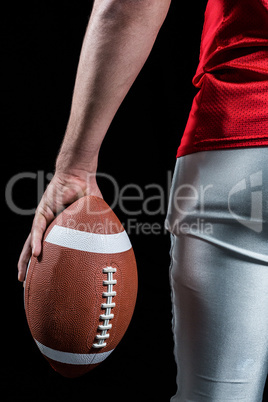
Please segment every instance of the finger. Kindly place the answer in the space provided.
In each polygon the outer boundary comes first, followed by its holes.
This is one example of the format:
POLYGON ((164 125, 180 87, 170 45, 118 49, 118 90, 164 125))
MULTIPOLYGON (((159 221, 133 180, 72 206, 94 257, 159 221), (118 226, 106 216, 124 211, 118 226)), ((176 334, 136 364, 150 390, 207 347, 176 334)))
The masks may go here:
POLYGON ((31 241, 32 255, 36 257, 40 255, 42 247, 42 242, 43 236, 47 226, 49 223, 48 219, 41 213, 37 212, 34 219, 32 227, 31 236, 31 241))
POLYGON ((31 244, 31 235, 30 233, 24 245, 21 253, 19 258, 18 265, 18 280, 22 282, 24 281, 27 267, 28 263, 32 253, 31 244))

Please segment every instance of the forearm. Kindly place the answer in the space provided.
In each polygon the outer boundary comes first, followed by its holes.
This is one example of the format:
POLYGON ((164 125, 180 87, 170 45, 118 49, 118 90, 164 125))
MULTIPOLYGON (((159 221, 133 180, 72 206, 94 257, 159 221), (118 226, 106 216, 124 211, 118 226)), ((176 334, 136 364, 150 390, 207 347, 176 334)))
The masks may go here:
POLYGON ((102 141, 117 110, 141 69, 149 54, 168 10, 170 0, 95 0, 94 5, 84 39, 79 62, 73 96, 70 116, 62 146, 57 161, 56 166, 58 171, 64 171, 70 169, 76 169, 92 172, 96 171, 98 154, 102 141))

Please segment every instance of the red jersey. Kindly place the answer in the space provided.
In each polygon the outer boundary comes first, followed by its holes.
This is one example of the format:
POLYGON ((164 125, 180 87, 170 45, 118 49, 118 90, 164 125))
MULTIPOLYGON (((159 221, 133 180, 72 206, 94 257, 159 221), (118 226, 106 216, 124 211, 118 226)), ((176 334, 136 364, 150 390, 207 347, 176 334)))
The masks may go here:
POLYGON ((268 146, 268 0, 209 0, 207 4, 201 42, 199 62, 193 81, 194 85, 200 89, 194 99, 186 127, 177 153, 177 157, 194 152, 227 148, 258 146, 268 146))

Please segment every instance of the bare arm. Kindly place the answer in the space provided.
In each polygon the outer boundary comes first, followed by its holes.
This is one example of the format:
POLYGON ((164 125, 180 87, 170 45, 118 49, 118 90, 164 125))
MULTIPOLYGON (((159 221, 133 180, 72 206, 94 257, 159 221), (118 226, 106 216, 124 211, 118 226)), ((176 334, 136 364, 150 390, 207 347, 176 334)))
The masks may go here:
POLYGON ((104 137, 115 114, 145 62, 151 50, 161 26, 167 14, 171 0, 95 0, 92 12, 85 35, 78 65, 70 115, 65 135, 56 163, 56 169, 55 174, 37 208, 31 232, 23 248, 18 264, 19 274, 18 278, 22 281, 25 275, 26 267, 31 254, 38 256, 41 251, 41 240, 47 226, 64 206, 71 203, 78 198, 86 194, 101 195, 95 180, 99 150, 104 137))
POLYGON ((57 162, 57 170, 79 168, 91 171, 96 169, 98 153, 102 141, 113 118, 120 105, 146 60, 150 52, 160 28, 168 11, 170 0, 95 0, 94 6, 84 39, 79 63, 74 91, 71 111, 66 133, 57 162))

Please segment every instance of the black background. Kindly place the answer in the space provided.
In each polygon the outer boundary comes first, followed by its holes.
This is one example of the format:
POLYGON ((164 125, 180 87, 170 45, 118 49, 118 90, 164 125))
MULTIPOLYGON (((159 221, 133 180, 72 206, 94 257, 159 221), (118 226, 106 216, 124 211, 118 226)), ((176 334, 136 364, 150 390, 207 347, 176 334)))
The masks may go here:
MULTIPOLYGON (((167 401, 176 391, 175 379, 176 371, 173 355, 169 277, 169 235, 163 231, 165 213, 150 216, 143 214, 133 217, 140 223, 158 223, 162 226, 161 234, 153 235, 129 233, 135 251, 139 274, 139 293, 134 317, 126 334, 114 353, 94 371, 77 379, 65 379, 53 371, 35 346, 27 326, 23 304, 23 287, 17 280, 17 262, 21 249, 30 229, 33 216, 25 216, 12 212, 6 201, 3 226, 5 241, 3 254, 6 258, 2 268, 2 351, 2 391, 5 401, 65 401, 82 400, 95 401, 102 399, 112 401, 167 401)), ((2 85, 5 104, 2 137, 2 160, 4 176, 4 187, 17 173, 26 172, 46 174, 53 173, 55 159, 63 137, 69 114, 77 65, 83 38, 93 2, 82 0, 65 2, 46 0, 31 3, 9 3, 9 8, 4 17, 5 72, 2 85)), ((150 56, 114 119, 102 146, 99 162, 99 172, 107 173, 116 179, 121 188, 129 183, 137 184, 142 188, 151 183, 159 184, 165 191, 165 211, 168 199, 168 177, 174 168, 176 152, 196 90, 191 83, 198 62, 200 39, 206 0, 183 2, 173 0, 168 16, 160 32, 150 56)), ((37 181, 33 179, 24 179, 17 182, 13 189, 12 198, 19 208, 35 208, 38 202, 37 181)), ((99 184, 105 199, 110 205, 113 201, 113 187, 105 180, 100 180, 99 184)), ((117 205, 114 210, 124 224, 130 217, 123 213, 117 205)), ((142 210, 142 203, 137 203, 128 207, 142 210)), ((146 196, 152 196, 156 193, 143 190, 146 196)))

